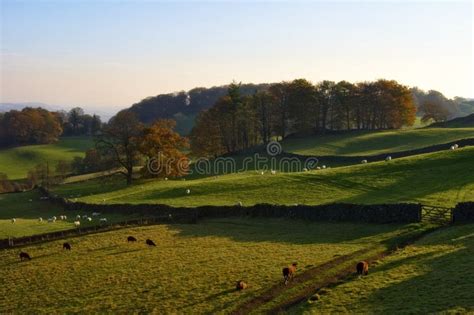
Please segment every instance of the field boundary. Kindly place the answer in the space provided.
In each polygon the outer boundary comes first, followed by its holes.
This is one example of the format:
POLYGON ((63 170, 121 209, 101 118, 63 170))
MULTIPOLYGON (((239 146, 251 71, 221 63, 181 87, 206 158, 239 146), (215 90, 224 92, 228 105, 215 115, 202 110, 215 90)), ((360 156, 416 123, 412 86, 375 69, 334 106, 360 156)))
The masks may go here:
POLYGON ((15 238, 0 239, 0 249, 4 249, 20 247, 36 244, 59 240, 61 239, 75 237, 123 229, 136 226, 145 226, 165 224, 182 224, 189 223, 189 217, 175 216, 168 216, 144 218, 140 219, 123 221, 80 228, 81 227, 59 231, 15 238))

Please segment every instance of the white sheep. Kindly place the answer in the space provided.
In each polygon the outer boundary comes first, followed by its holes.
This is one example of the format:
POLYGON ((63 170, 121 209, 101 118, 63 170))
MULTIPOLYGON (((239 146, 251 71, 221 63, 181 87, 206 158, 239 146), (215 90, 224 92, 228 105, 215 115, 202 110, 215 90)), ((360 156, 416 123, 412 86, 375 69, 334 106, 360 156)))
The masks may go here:
POLYGON ((64 216, 62 215, 59 216, 60 220, 64 220, 64 216))
POLYGON ((102 214, 98 212, 94 212, 93 211, 92 216, 99 216, 102 214))
POLYGON ((238 206, 242 207, 243 205, 244 204, 240 201, 238 201, 237 203, 237 207, 238 206))
POLYGON ((276 174, 276 171, 275 170, 271 170, 271 174, 274 175, 276 174))
POLYGON ((318 165, 317 170, 321 170, 321 166, 320 168, 318 165))
POLYGON ((107 222, 107 218, 100 218, 100 222, 102 223, 106 223, 107 222))
POLYGON ((324 165, 323 164, 322 169, 326 169, 326 165, 324 165))
POLYGON ((48 222, 50 223, 54 223, 56 220, 53 218, 48 218, 48 222))
POLYGON ((55 221, 58 219, 56 218, 58 217, 54 216, 51 218, 55 221))
POLYGON ((166 181, 169 179, 166 177, 163 179, 166 181))
POLYGON ((16 218, 12 218, 11 221, 12 223, 16 223, 16 218))
POLYGON ((303 168, 303 171, 306 172, 309 170, 307 168, 303 168))
POLYGON ((450 150, 455 150, 455 148, 456 147, 452 146, 451 145, 450 150))
POLYGON ((368 162, 368 161, 364 159, 364 160, 361 161, 362 164, 367 164, 368 162))
POLYGON ((191 192, 190 188, 189 190, 188 188, 186 191, 186 195, 187 193, 189 195, 191 192))
POLYGON ((91 217, 87 217, 87 221, 91 222, 92 220, 92 218, 91 217))
POLYGON ((79 227, 80 225, 80 221, 74 221, 74 223, 75 227, 79 227))
POLYGON ((260 174, 263 175, 265 174, 264 171, 261 171, 260 174))
POLYGON ((387 156, 385 160, 387 161, 391 161, 392 159, 392 157, 391 156, 387 156))
POLYGON ((67 216, 65 215, 63 215, 63 220, 67 220, 67 216))
POLYGON ((76 220, 80 220, 81 219, 81 215, 77 215, 76 218, 76 220))
POLYGON ((38 220, 40 222, 42 222, 43 221, 42 217, 39 217, 38 220))

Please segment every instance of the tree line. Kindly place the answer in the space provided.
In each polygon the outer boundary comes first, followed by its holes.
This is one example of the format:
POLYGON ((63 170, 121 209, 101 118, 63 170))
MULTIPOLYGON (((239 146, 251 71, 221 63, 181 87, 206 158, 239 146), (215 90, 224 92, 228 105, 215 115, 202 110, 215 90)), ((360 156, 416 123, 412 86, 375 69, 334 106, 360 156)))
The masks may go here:
POLYGON ((75 135, 93 135, 98 133, 102 127, 102 123, 99 116, 85 114, 81 108, 74 108, 68 112, 63 111, 57 112, 52 112, 42 108, 31 108, 27 107, 20 111, 16 110, 12 110, 5 113, 0 113, 0 147, 4 147, 16 145, 39 144, 47 144, 55 142, 62 135, 70 136, 75 135))
POLYGON ((292 134, 309 135, 345 130, 366 130, 397 129, 415 124, 417 110, 411 89, 393 80, 378 80, 374 82, 363 82, 357 83, 324 81, 314 84, 304 79, 299 79, 289 82, 283 82, 270 85, 268 89, 257 91, 251 95, 241 95, 240 84, 232 83, 229 87, 226 95, 218 99, 214 106, 200 113, 197 117, 195 125, 190 134, 191 148, 195 155, 211 157, 247 149, 253 146, 268 142, 272 139, 283 139, 292 134))

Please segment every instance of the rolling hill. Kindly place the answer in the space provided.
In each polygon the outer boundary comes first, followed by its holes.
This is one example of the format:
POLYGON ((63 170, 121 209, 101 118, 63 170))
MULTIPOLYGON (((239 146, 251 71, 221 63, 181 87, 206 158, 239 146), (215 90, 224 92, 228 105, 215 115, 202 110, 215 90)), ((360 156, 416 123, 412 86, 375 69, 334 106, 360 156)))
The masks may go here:
POLYGON ((261 203, 288 204, 321 204, 339 202, 371 204, 372 203, 418 202, 429 204, 451 206, 459 202, 474 199, 474 148, 470 147, 454 151, 445 151, 397 159, 387 162, 380 162, 329 169, 295 173, 278 173, 272 176, 268 171, 263 175, 255 171, 189 180, 143 180, 127 188, 122 177, 108 180, 95 180, 59 186, 54 191, 66 197, 80 193, 83 197, 78 200, 93 203, 158 203, 179 206, 222 205, 233 205, 240 201, 245 205, 261 203), (186 194, 186 189, 190 189, 190 194, 186 194))
POLYGON ((282 147, 284 151, 301 155, 324 156, 328 155, 339 156, 363 156, 397 152, 417 149, 434 145, 447 143, 461 139, 468 138, 474 138, 474 128, 427 128, 425 129, 395 130, 387 131, 365 131, 345 133, 339 134, 287 139, 282 142, 282 147))
POLYGON ((57 143, 45 145, 31 145, 4 149, 0 150, 0 173, 4 173, 8 175, 9 179, 19 179, 26 178, 28 171, 35 167, 37 165, 43 163, 48 162, 53 170, 59 160, 71 161, 75 156, 83 156, 85 151, 94 146, 92 139, 88 137, 68 137, 66 138, 61 138, 57 143))
POLYGON ((456 118, 448 121, 442 122, 434 123, 429 126, 429 128, 470 128, 474 127, 474 114, 471 114, 471 115, 463 117, 456 118))

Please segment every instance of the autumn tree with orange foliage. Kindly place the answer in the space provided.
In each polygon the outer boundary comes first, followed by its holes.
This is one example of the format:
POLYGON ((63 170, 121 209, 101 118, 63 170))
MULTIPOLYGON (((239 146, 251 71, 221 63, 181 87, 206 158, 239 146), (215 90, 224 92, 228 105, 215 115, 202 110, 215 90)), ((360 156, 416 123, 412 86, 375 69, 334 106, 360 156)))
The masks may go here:
POLYGON ((175 131, 176 123, 174 120, 158 120, 150 126, 144 128, 142 137, 140 139, 139 150, 147 159, 146 167, 141 170, 145 177, 162 177, 167 176, 176 177, 186 175, 189 170, 189 161, 184 152, 182 151, 190 147, 187 139, 181 136, 175 131))

